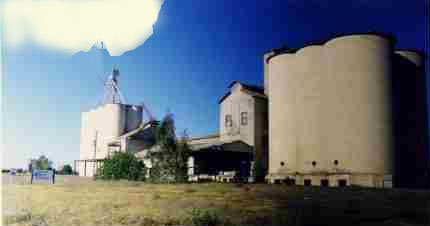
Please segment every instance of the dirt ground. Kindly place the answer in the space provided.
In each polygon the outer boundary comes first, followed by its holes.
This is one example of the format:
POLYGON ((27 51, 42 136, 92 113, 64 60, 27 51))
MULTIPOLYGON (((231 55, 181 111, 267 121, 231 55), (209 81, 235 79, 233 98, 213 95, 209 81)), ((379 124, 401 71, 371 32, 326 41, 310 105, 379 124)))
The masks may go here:
POLYGON ((29 183, 29 178, 19 176, 12 178, 3 174, 2 198, 4 223, 11 225, 122 225, 177 225, 181 222, 187 222, 193 209, 209 210, 223 221, 218 225, 360 225, 430 225, 430 191, 420 191, 369 189, 355 187, 343 188, 327 188, 261 184, 245 185, 212 183, 198 184, 151 184, 139 182, 118 181, 114 182, 100 181, 74 176, 58 176, 54 185, 43 182, 29 183))

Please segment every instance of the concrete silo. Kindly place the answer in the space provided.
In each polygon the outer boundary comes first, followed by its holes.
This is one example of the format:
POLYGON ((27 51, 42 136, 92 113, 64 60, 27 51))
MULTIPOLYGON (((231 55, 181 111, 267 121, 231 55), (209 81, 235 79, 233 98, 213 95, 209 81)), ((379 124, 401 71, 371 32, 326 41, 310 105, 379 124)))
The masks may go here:
MULTIPOLYGON (((109 153, 109 149, 108 144, 119 139, 120 136, 135 129, 137 129, 142 122, 142 106, 136 106, 117 103, 110 103, 99 106, 87 112, 82 113, 81 135, 80 156, 80 160, 86 160, 103 159, 107 157, 109 153)), ((79 171, 88 176, 92 176, 93 170, 93 162, 88 162, 85 170, 83 169, 79 171)))
POLYGON ((109 156, 110 152, 115 151, 125 151, 129 140, 121 136, 138 128, 142 123, 143 106, 124 104, 125 102, 119 88, 118 80, 119 76, 119 69, 114 67, 108 78, 104 84, 105 93, 101 104, 94 109, 82 113, 80 153, 79 166, 78 172, 82 176, 92 176, 95 172, 97 163, 109 156))
POLYGON ((270 87, 269 94, 269 173, 272 177, 283 176, 288 173, 292 173, 297 167, 297 144, 296 121, 290 119, 296 119, 294 108, 295 104, 297 83, 294 79, 296 74, 295 59, 296 58, 294 54, 283 54, 270 59, 269 66, 268 86, 270 87))
POLYGON ((392 124, 391 93, 392 60, 393 42, 390 38, 376 35, 354 35, 333 39, 325 44, 326 49, 328 82, 326 111, 327 133, 331 135, 328 140, 327 155, 330 162, 338 161, 338 166, 351 175, 350 182, 354 184, 359 184, 369 186, 382 186, 383 175, 389 175, 393 173, 393 143, 392 124))
POLYGON ((394 130, 395 138, 395 163, 394 183, 396 187, 413 188, 421 188, 430 186, 429 169, 429 160, 428 117, 426 77, 424 71, 424 55, 420 52, 409 50, 399 50, 394 53, 393 93, 394 130))
POLYGON ((347 184, 357 184, 369 186, 382 186, 383 177, 393 173, 393 151, 391 97, 392 54, 393 40, 383 35, 369 33, 343 36, 332 39, 321 45, 308 46, 299 50, 275 54, 268 58, 267 81, 269 89, 269 117, 270 121, 269 132, 269 180, 276 180, 288 177, 294 178, 298 184, 306 183, 305 180, 313 184, 327 183, 335 185, 341 180, 347 184))

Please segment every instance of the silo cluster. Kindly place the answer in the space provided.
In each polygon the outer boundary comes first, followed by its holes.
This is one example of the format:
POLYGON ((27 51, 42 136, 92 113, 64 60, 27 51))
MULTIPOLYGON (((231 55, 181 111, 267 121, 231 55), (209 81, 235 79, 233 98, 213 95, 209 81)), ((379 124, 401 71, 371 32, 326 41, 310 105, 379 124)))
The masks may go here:
MULTIPOLYGON (((137 106, 122 104, 115 104, 112 103, 99 106, 98 107, 87 112, 82 113, 81 137, 80 152, 80 160, 86 160, 103 159, 108 156, 108 146, 112 141, 116 141, 122 135, 139 127, 142 122, 142 106, 137 106)), ((94 166, 88 164, 85 176, 92 176, 94 166)), ((86 171, 82 169, 80 173, 86 171)))
MULTIPOLYGON (((341 181, 345 184, 356 184, 381 188, 386 177, 394 173, 394 144, 393 83, 394 55, 401 56, 419 66, 422 60, 419 55, 409 52, 394 52, 394 40, 391 36, 368 33, 341 36, 329 40, 322 44, 312 45, 296 50, 285 50, 281 52, 272 52, 265 55, 265 86, 269 101, 269 172, 268 179, 273 181, 289 179, 298 184, 310 183, 317 186, 326 183, 330 186, 338 185, 341 181)), ((415 76, 411 74, 404 76, 415 76)))

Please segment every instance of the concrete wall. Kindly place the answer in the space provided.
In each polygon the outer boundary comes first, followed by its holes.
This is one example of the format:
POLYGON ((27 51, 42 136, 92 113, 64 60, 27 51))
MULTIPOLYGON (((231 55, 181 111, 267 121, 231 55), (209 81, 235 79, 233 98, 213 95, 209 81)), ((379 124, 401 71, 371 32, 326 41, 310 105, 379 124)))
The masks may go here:
POLYGON ((248 94, 241 91, 242 86, 238 83, 232 87, 230 96, 223 100, 223 101, 220 105, 220 140, 224 142, 228 142, 236 140, 241 140, 251 146, 254 146, 254 140, 255 136, 254 129, 255 117, 255 113, 254 98, 248 94), (232 115, 233 125, 232 127, 225 127, 225 116, 228 114, 232 115), (241 125, 240 121, 242 112, 247 112, 248 117, 248 121, 247 125, 241 125))
POLYGON ((266 85, 270 87, 269 96, 269 173, 274 174, 310 173, 323 171, 334 172, 336 168, 340 168, 344 171, 354 173, 381 174, 391 174, 393 170, 393 151, 391 101, 392 41, 381 36, 370 35, 352 35, 335 38, 320 46, 309 46, 301 49, 295 53, 281 54, 270 59, 266 85), (333 165, 335 160, 339 162, 338 166, 333 165))

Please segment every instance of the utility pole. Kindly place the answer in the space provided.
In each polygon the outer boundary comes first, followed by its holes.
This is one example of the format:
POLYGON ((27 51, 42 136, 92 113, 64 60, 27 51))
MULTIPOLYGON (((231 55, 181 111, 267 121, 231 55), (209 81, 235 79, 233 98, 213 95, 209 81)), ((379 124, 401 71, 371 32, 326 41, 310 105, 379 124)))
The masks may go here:
POLYGON ((96 173, 96 162, 97 162, 96 158, 97 144, 98 132, 96 129, 95 133, 94 144, 94 151, 93 166, 93 177, 96 173))

